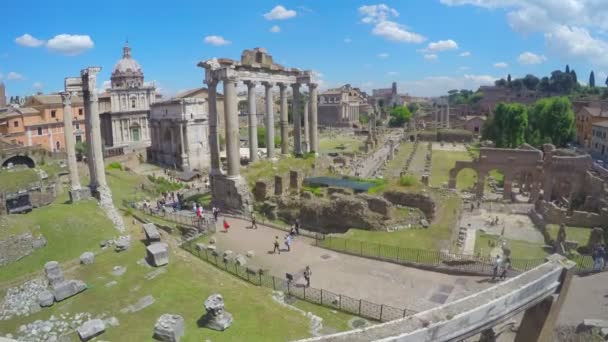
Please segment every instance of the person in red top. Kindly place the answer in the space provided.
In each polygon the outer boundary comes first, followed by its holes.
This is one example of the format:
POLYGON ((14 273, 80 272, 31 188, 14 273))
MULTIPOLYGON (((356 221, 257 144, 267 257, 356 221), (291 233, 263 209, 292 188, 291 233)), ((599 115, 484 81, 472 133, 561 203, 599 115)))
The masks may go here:
POLYGON ((229 228, 230 228, 230 226, 226 219, 224 219, 223 222, 224 231, 227 233, 229 228))

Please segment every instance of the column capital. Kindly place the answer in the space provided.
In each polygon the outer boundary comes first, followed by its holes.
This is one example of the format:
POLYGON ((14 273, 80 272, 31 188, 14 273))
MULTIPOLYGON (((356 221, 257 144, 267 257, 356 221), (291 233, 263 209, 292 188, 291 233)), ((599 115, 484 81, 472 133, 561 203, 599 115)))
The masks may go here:
POLYGON ((214 78, 204 79, 204 83, 207 84, 208 88, 212 88, 211 87, 215 88, 219 82, 218 81, 218 80, 214 78))
POLYGON ((257 86, 257 82, 249 80, 246 80, 242 82, 248 87, 249 91, 250 90, 256 87, 257 86))
POLYGON ((61 98, 62 98, 62 102, 64 106, 71 105, 71 103, 72 93, 65 91, 64 92, 60 92, 61 98))
POLYGON ((292 84, 291 85, 292 89, 296 90, 300 90, 298 89, 302 86, 301 85, 300 83, 294 83, 292 84))
POLYGON ((318 83, 308 83, 308 86, 309 90, 316 89, 318 87, 318 83))
POLYGON ((262 82, 262 85, 267 88, 271 88, 274 87, 275 84, 272 82, 271 82, 266 81, 262 82))
POLYGON ((286 89, 288 85, 282 82, 278 82, 277 85, 278 86, 280 90, 284 90, 286 89))

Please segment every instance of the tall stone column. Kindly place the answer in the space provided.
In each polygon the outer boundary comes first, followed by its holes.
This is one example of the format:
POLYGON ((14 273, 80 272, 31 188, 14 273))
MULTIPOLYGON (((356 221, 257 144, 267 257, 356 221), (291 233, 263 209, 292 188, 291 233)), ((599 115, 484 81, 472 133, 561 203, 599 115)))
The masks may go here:
POLYGON ((304 123, 303 147, 303 153, 307 153, 310 151, 309 134, 309 103, 307 100, 304 105, 303 119, 304 123))
POLYGON ((446 106, 446 128, 450 129, 450 107, 448 103, 446 106))
POLYGON ((237 105, 236 86, 236 78, 227 78, 223 80, 224 88, 224 103, 226 151, 226 155, 228 167, 227 174, 228 178, 236 178, 239 176, 240 162, 239 139, 239 131, 237 105))
POLYGON ((280 97, 280 117, 281 151, 282 155, 289 155, 289 150, 288 113, 288 106, 287 101, 286 90, 287 86, 283 83, 279 83, 280 97))
POLYGON ((186 153, 186 145, 187 143, 184 138, 184 125, 182 121, 178 126, 180 133, 180 138, 181 156, 180 154, 182 165, 182 170, 186 171, 190 171, 188 157, 186 153))
POLYGON ((88 109, 88 125, 87 130, 89 130, 91 139, 88 143, 90 153, 89 168, 94 170, 91 174, 91 187, 94 189, 102 188, 107 189, 103 156, 103 149, 101 137, 100 123, 98 103, 98 98, 96 90, 96 78, 101 69, 100 67, 90 67, 81 71, 82 80, 85 105, 85 109, 88 109))
POLYGON ((317 154, 319 150, 318 143, 318 108, 317 101, 318 97, 317 92, 317 84, 311 83, 309 86, 309 103, 310 107, 309 120, 309 135, 310 152, 317 154))
POLYGON ((63 105, 64 134, 65 138, 65 147, 67 154, 68 167, 70 184, 71 190, 80 190, 81 186, 79 178, 75 148, 75 142, 73 124, 73 115, 71 101, 72 94, 66 91, 61 93, 63 105))
POLYGON ((221 174, 221 169, 219 145, 219 138, 217 129, 218 125, 217 100, 217 80, 207 81, 208 91, 208 101, 209 123, 209 138, 210 160, 210 167, 211 165, 210 175, 216 175, 221 174))
POLYGON ((256 83, 251 81, 246 81, 245 83, 248 89, 248 103, 249 113, 248 117, 249 149, 249 158, 251 163, 255 162, 258 158, 258 148, 257 125, 257 120, 256 97, 255 89, 256 87, 256 83))
POLYGON ((292 114, 294 126, 294 132, 293 130, 294 140, 294 154, 297 156, 302 156, 301 129, 300 103, 301 100, 300 91, 300 84, 295 83, 291 85, 293 94, 292 107, 292 114))
POLYGON ((265 127, 266 125, 266 135, 267 157, 269 159, 275 159, 275 155, 274 136, 275 138, 274 129, 274 120, 273 91, 272 93, 273 83, 264 82, 265 89, 266 115, 265 127))

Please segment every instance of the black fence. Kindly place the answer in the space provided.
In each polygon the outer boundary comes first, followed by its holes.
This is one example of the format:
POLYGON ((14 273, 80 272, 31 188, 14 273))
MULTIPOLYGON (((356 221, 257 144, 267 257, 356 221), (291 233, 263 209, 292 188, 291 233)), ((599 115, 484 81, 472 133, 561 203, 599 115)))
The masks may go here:
POLYGON ((302 286, 281 278, 266 274, 254 268, 241 266, 237 264, 232 260, 226 259, 218 252, 205 249, 201 250, 196 248, 196 244, 193 240, 180 245, 182 248, 195 256, 252 284, 283 292, 286 294, 308 302, 344 312, 372 320, 384 322, 402 318, 416 313, 415 311, 397 308, 382 304, 378 304, 359 299, 355 299, 345 295, 339 294, 326 290, 302 286))
MULTIPOLYGON (((489 275, 493 272, 494 259, 489 256, 464 255, 431 250, 414 249, 349 239, 318 234, 315 242, 317 246, 348 254, 397 263, 418 267, 447 271, 489 275)), ((511 258, 512 270, 516 272, 525 272, 546 262, 545 258, 539 259, 523 259, 511 258)), ((592 269, 593 261, 590 256, 574 255, 569 258, 576 263, 578 272, 587 272, 592 269)))

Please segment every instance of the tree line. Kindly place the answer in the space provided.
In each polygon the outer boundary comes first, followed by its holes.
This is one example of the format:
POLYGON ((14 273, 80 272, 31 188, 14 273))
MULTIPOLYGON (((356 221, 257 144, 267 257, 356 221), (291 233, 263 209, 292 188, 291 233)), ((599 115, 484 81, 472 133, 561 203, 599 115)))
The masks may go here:
POLYGON ((499 103, 494 111, 493 116, 486 121, 482 134, 482 139, 495 141, 496 147, 509 148, 515 148, 524 143, 539 147, 546 143, 551 143, 557 146, 563 147, 574 138, 575 130, 575 117, 570 100, 566 97, 552 97, 539 100, 531 106, 527 106, 517 103, 499 103))

